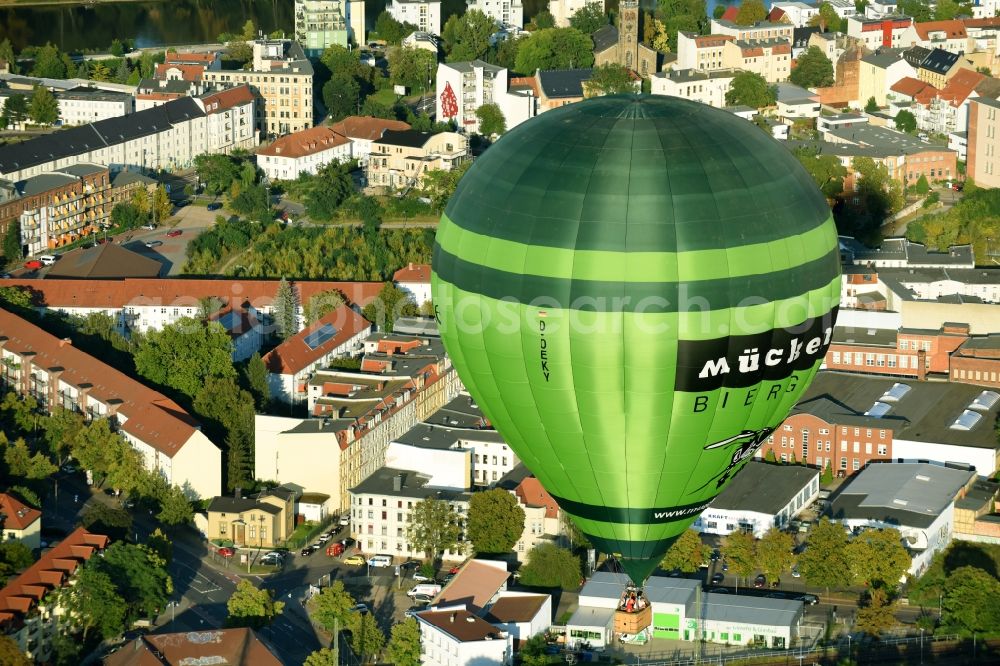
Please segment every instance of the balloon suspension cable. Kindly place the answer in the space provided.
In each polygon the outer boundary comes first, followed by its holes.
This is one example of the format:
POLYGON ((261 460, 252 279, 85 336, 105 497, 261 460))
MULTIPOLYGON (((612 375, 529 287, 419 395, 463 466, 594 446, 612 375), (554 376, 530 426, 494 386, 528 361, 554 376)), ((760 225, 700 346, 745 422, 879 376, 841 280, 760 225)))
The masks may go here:
POLYGON ((648 604, 648 601, 645 596, 641 587, 630 582, 623 592, 619 602, 618 610, 630 613, 637 613, 645 609, 648 604))

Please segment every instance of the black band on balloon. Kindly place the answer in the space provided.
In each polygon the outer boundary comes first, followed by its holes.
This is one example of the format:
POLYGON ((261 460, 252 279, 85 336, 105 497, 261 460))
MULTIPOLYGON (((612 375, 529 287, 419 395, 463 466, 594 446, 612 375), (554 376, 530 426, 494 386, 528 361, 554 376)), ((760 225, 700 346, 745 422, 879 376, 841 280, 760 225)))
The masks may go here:
POLYGON ((613 507, 579 502, 558 497, 553 495, 553 499, 557 502, 562 509, 572 516, 588 520, 607 523, 632 524, 654 524, 678 521, 687 519, 699 514, 707 508, 715 496, 694 504, 669 507, 651 508, 613 507))

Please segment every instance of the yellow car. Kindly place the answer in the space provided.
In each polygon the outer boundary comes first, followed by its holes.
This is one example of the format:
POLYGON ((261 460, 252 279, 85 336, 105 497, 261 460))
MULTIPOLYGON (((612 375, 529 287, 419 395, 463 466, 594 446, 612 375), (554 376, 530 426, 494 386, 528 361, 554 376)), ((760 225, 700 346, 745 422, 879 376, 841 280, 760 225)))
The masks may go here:
POLYGON ((362 566, 366 564, 366 560, 360 555, 351 555, 343 560, 343 563, 347 565, 362 566))

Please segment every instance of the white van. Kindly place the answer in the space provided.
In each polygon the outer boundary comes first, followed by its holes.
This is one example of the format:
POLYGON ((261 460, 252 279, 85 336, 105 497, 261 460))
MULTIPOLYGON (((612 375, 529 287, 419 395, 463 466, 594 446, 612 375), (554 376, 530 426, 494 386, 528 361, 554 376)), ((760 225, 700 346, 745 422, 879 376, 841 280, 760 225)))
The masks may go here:
POLYGON ((368 565, 372 567, 387 567, 392 566, 392 557, 388 555, 375 555, 370 558, 367 562, 368 565))
POLYGON ((425 595, 431 597, 437 596, 442 591, 442 586, 438 584, 433 584, 425 583, 423 584, 418 584, 407 592, 407 595, 412 598, 418 595, 425 595))
POLYGON ((54 255, 41 255, 38 260, 45 266, 52 266, 57 261, 57 257, 54 255))

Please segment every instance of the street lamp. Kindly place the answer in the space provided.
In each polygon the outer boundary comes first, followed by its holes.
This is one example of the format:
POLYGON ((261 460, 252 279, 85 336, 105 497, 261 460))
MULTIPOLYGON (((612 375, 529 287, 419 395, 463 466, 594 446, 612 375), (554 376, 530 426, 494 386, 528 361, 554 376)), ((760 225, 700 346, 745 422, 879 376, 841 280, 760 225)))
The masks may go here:
POLYGON ((168 603, 168 605, 171 609, 171 623, 173 624, 175 621, 176 608, 178 605, 178 601, 173 600, 168 603))
POLYGON ((920 663, 923 664, 923 642, 924 632, 925 630, 922 626, 920 629, 921 634, 920 641, 920 663))

